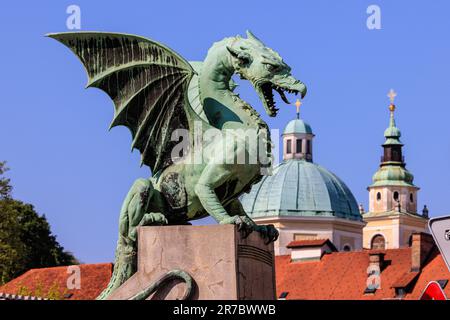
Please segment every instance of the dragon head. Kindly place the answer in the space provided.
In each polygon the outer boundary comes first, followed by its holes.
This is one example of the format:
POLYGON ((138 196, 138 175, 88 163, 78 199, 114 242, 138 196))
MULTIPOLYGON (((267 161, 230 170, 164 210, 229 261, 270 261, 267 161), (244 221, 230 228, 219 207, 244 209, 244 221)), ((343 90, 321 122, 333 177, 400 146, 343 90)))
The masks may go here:
POLYGON ((247 39, 239 38, 231 45, 226 47, 231 56, 231 61, 236 72, 243 79, 249 80, 254 87, 263 103, 265 109, 268 115, 272 117, 276 116, 278 110, 274 101, 273 90, 277 91, 284 102, 288 104, 290 103, 286 97, 285 92, 300 94, 303 99, 307 91, 305 85, 291 75, 291 68, 286 64, 278 53, 267 47, 249 31, 247 31, 247 39))

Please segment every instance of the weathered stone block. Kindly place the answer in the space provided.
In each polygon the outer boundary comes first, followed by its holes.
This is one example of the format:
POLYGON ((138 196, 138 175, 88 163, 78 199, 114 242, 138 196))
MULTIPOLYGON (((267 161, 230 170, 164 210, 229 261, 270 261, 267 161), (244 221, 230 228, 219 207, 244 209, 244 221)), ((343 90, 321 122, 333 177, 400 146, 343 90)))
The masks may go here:
MULTIPOLYGON (((185 226, 141 227, 138 232, 138 271, 109 297, 112 299, 127 299, 144 289, 167 272, 177 268, 183 270, 191 275, 195 282, 194 291, 192 298, 202 300, 223 299, 240 300, 261 299, 268 300, 275 299, 275 281, 273 243, 266 245, 260 235, 256 232, 251 233, 247 238, 242 239, 235 225, 211 225, 209 226, 185 226)), ((178 299, 182 297, 185 290, 185 284, 179 280, 172 280, 149 297, 149 299, 178 299)))

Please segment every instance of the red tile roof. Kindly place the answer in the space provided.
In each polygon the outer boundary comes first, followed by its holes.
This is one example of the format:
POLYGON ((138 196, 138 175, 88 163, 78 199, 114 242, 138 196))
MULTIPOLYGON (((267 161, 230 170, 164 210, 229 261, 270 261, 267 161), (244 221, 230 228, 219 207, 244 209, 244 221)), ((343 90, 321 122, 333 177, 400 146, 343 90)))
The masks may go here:
POLYGON ((413 282, 420 274, 419 272, 407 272, 391 285, 394 288, 405 288, 413 282))
POLYGON ((0 287, 0 293, 23 295, 28 295, 45 298, 76 300, 91 300, 96 298, 107 285, 112 274, 113 263, 105 263, 101 264, 87 264, 79 265, 80 275, 80 289, 68 289, 67 282, 72 283, 69 278, 74 274, 67 266, 59 267, 32 269, 15 279, 0 287))
MULTIPOLYGON (((404 299, 419 299, 429 281, 450 280, 450 273, 443 259, 436 248, 432 249, 428 259, 420 272, 411 272, 411 248, 383 250, 367 250, 348 252, 334 252, 323 256, 320 261, 291 262, 290 255, 279 256, 275 257, 276 267, 276 284, 278 297, 282 292, 288 292, 286 299, 330 300, 367 300, 390 299, 396 298, 395 288, 405 288, 406 292, 404 299), (369 265, 369 253, 384 253, 384 266, 381 272, 381 287, 372 294, 364 294, 367 284, 367 269, 369 265)), ((80 265, 81 277, 81 289, 67 289, 68 267, 33 269, 8 283, 0 288, 0 293, 30 295, 46 298, 57 290, 57 298, 74 300, 95 299, 98 295, 107 285, 112 274, 113 264, 102 264, 80 265)), ((443 291, 450 299, 450 281, 443 291)))
MULTIPOLYGON (((384 254, 384 267, 381 272, 381 287, 372 294, 363 294, 367 286, 366 282, 368 277, 367 270, 369 263, 369 253, 376 252, 368 250, 348 252, 335 252, 324 255, 320 261, 302 262, 291 262, 290 254, 276 257, 276 284, 278 297, 282 292, 288 292, 286 299, 330 300, 368 300, 391 299, 396 298, 395 287, 409 286, 406 290, 405 299, 418 299, 429 281, 450 279, 450 273, 446 267, 439 253, 435 252, 419 274, 411 273, 411 248, 400 248, 402 249, 376 250, 384 254)), ((445 288, 445 292, 450 298, 450 284, 445 288)))
MULTIPOLYGON (((412 292, 408 294, 406 298, 415 300, 420 298, 423 291, 427 285, 430 281, 446 280, 450 280, 450 274, 450 273, 440 253, 435 249, 432 253, 427 264, 423 268, 417 281, 412 292)), ((444 289, 446 295, 450 300, 450 281, 449 282, 444 289)))

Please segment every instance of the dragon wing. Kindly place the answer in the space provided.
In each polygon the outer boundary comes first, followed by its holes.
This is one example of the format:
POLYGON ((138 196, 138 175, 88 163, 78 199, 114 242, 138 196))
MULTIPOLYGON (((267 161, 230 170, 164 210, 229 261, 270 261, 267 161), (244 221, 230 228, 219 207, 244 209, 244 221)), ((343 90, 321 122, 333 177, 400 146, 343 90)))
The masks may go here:
POLYGON ((87 87, 96 87, 106 92, 114 102, 115 108, 114 118, 110 127, 123 125, 129 128, 133 137, 132 148, 138 149, 141 154, 141 163, 149 166, 154 174, 172 163, 171 152, 174 146, 180 142, 170 140, 174 129, 189 129, 193 127, 193 120, 201 120, 189 104, 187 93, 189 84, 195 72, 190 64, 178 54, 161 44, 139 36, 115 33, 93 32, 66 32, 46 35, 64 44, 76 54, 83 64, 88 74, 88 82, 87 87))

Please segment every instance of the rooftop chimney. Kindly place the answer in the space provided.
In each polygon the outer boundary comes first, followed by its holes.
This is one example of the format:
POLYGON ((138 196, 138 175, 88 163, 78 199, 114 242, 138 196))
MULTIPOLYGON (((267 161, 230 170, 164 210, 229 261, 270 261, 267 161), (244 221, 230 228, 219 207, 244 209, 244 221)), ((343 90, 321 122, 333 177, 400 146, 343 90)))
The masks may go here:
POLYGON ((434 241, 431 235, 426 233, 421 232, 417 232, 412 234, 411 255, 411 271, 415 272, 419 272, 424 265, 425 261, 426 261, 435 245, 434 241))
POLYGON ((381 252, 376 252, 370 252, 369 255, 369 267, 378 267, 380 271, 383 269, 384 263, 384 256, 385 254, 381 252))
POLYGON ((366 283, 366 288, 364 292, 366 294, 373 294, 376 290, 380 288, 381 280, 381 272, 384 266, 384 253, 375 251, 369 253, 369 265, 367 271, 368 277, 366 283))

